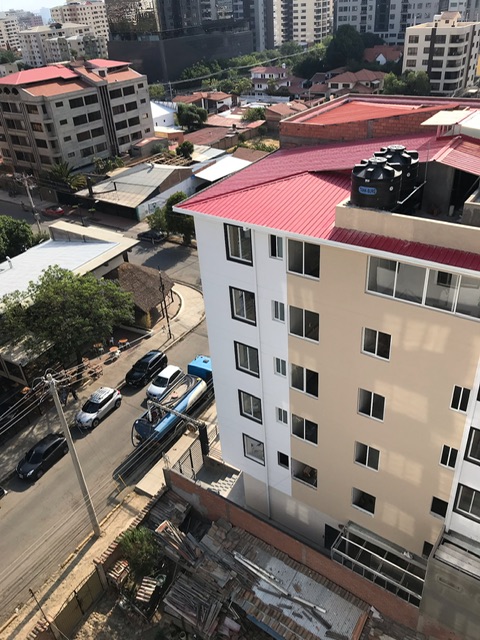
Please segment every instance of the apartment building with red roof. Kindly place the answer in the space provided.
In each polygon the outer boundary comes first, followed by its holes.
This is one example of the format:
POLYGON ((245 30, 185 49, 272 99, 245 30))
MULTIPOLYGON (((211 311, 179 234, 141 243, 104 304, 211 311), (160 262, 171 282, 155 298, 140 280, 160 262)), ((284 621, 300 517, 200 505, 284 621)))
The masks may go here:
POLYGON ((330 127, 351 121, 359 130, 358 139, 326 143, 281 150, 184 201, 175 210, 194 216, 213 369, 222 454, 226 463, 241 470, 246 507, 319 546, 335 561, 419 609, 421 618, 437 620, 445 629, 443 637, 476 638, 480 617, 476 603, 480 597, 480 212, 480 141, 457 130, 455 120, 431 118, 442 105, 445 113, 467 105, 399 100, 376 104, 361 100, 336 102, 340 109, 313 109, 285 120, 305 121, 306 130, 314 132, 322 118, 331 118, 330 127), (369 136, 364 124, 378 120, 382 111, 387 122, 417 122, 418 127, 369 136))
POLYGON ((104 158, 127 153, 134 144, 143 138, 151 136, 154 131, 146 77, 131 69, 128 62, 96 59, 86 62, 76 62, 65 65, 58 64, 14 73, 0 79, 0 151, 4 163, 16 170, 37 173, 51 169, 54 164, 63 161, 67 162, 74 170, 91 167, 95 157, 104 158))

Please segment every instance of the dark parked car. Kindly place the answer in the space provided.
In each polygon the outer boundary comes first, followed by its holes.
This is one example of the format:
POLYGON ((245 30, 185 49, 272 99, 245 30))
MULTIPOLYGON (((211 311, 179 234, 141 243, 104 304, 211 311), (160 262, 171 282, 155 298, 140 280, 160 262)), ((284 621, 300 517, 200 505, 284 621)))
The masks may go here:
POLYGON ((24 457, 18 464, 16 468, 16 472, 21 479, 28 480, 35 480, 41 477, 46 470, 47 470, 68 452, 68 446, 65 436, 59 433, 49 433, 29 450, 24 457))
POLYGON ((162 242, 166 237, 166 233, 159 230, 155 230, 151 229, 137 234, 137 239, 143 241, 147 241, 153 243, 153 244, 162 242))
POLYGON ((131 386, 140 387, 145 385, 159 372, 167 366, 168 362, 168 358, 162 351, 152 350, 146 354, 133 365, 126 375, 126 383, 131 386))

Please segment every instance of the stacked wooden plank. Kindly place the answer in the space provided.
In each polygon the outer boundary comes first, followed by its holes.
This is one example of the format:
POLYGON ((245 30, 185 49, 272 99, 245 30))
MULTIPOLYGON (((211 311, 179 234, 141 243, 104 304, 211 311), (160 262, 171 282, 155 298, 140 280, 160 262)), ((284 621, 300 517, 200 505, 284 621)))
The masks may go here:
POLYGON ((154 578, 148 577, 144 577, 138 589, 135 597, 136 601, 139 605, 149 605, 151 599, 154 593, 157 586, 157 582, 154 578))
POLYGON ((181 532, 174 524, 166 520, 156 528, 155 532, 160 543, 161 543, 166 554, 176 560, 183 560, 192 565, 196 562, 199 554, 198 545, 192 537, 181 532))
POLYGON ((119 589, 122 585, 128 575, 130 570, 128 561, 124 559, 119 559, 114 565, 107 573, 107 580, 113 585, 119 589))

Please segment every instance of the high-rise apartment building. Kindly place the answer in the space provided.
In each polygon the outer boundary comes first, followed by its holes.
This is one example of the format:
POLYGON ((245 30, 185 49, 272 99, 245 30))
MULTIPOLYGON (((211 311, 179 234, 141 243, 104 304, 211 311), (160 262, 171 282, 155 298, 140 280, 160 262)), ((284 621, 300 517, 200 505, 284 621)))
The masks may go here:
POLYGON ((411 2, 404 0, 399 0, 392 2, 388 0, 380 0, 376 3, 369 0, 338 0, 335 5, 334 25, 335 29, 344 24, 349 24, 353 26, 361 33, 372 32, 384 39, 389 44, 403 44, 405 37, 405 32, 408 27, 427 21, 433 20, 434 16, 444 11, 463 11, 468 2, 449 0, 433 0, 426 2, 422 0, 415 0, 411 2))
POLYGON ((403 71, 424 71, 429 75, 432 94, 451 95, 457 91, 474 85, 477 72, 477 66, 480 43, 480 22, 460 22, 461 16, 459 12, 444 12, 431 22, 421 24, 407 28, 406 39, 403 61, 403 71))
POLYGON ((48 25, 33 28, 19 32, 19 41, 23 59, 30 67, 38 67, 57 62, 66 61, 79 56, 86 55, 90 57, 97 57, 104 58, 108 57, 107 40, 104 36, 97 36, 92 32, 92 28, 86 25, 66 22, 68 23, 52 23, 48 25))
POLYGON ((19 37, 20 26, 17 16, 2 12, 0 15, 0 48, 14 50, 18 50, 20 42, 19 37))
POLYGON ((55 162, 65 161, 74 169, 92 166, 94 157, 106 158, 128 152, 132 145, 144 137, 153 135, 153 126, 146 78, 129 67, 129 63, 108 60, 96 59, 83 63, 76 62, 69 65, 55 65, 15 73, 0 79, 0 148, 4 163, 17 170, 25 170, 37 173, 50 170, 55 162))
POLYGON ((30 11, 20 10, 15 10, 11 9, 5 12, 8 16, 15 17, 18 21, 20 30, 30 28, 37 26, 42 26, 44 23, 41 15, 34 13, 30 11))
MULTIPOLYGON (((476 194, 469 200, 476 210, 469 219, 459 217, 468 196, 478 188, 480 143, 455 136, 438 137, 427 127, 424 133, 399 135, 395 123, 405 113, 426 107, 405 102, 370 104, 372 119, 391 109, 393 130, 389 137, 290 150, 282 150, 185 201, 175 209, 194 216, 214 377, 219 428, 224 461, 242 470, 246 505, 330 551, 333 559, 418 607, 423 597, 445 624, 478 630, 477 596, 480 592, 480 342, 480 220, 476 194), (469 583, 469 597, 454 610, 438 612, 438 602, 451 592, 464 594, 469 583), (385 166, 387 154, 399 153, 403 168, 385 166), (352 168, 376 152, 382 157, 355 170, 351 183, 352 168)), ((366 106, 344 103, 349 119, 361 128, 366 106)), ((330 103, 328 123, 336 121, 330 103)), ((305 114, 293 117, 305 122, 305 114)))
POLYGON ((89 26, 92 34, 96 36, 102 37, 108 40, 109 34, 105 4, 103 0, 68 0, 65 4, 51 8, 51 16, 53 21, 60 23, 75 23, 89 26))

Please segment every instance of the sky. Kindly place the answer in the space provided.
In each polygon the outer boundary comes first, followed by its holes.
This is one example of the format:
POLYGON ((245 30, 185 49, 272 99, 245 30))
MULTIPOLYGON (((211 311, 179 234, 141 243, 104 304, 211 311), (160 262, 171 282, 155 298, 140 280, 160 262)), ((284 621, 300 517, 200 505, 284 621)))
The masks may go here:
POLYGON ((38 13, 42 7, 46 7, 50 8, 59 5, 64 4, 64 0, 0 0, 0 11, 6 11, 10 9, 14 9, 19 10, 21 9, 38 13))

